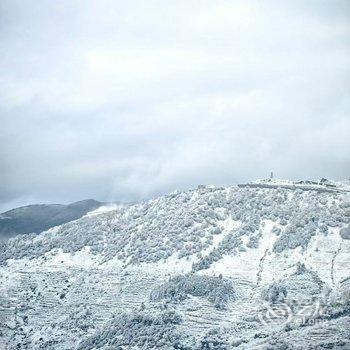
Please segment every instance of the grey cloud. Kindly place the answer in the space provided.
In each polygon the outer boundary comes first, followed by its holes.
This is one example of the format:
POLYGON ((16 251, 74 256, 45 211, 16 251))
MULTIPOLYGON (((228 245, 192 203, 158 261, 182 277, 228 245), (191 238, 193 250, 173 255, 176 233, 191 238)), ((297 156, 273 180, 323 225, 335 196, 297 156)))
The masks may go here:
POLYGON ((87 1, 2 1, 0 12, 0 143, 0 209, 35 201, 46 202, 66 202, 91 197, 101 200, 132 200, 145 198, 173 190, 194 187, 200 183, 229 184, 266 176, 272 168, 278 176, 292 178, 318 178, 323 176, 338 179, 350 177, 349 62, 349 1, 275 1, 219 1, 87 1))

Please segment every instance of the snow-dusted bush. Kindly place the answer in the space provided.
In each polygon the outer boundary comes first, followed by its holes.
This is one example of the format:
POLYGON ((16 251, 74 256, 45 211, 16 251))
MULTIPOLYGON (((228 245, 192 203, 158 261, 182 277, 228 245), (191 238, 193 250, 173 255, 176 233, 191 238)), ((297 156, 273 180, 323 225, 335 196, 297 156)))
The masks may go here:
POLYGON ((226 329, 217 327, 219 328, 214 328, 210 330, 206 333, 204 335, 200 341, 200 343, 198 347, 198 350, 225 350, 229 349, 228 332, 226 329))
POLYGON ((285 286, 281 284, 273 283, 270 286, 262 291, 262 299, 263 299, 273 304, 279 302, 283 302, 287 295, 287 290, 285 286))
POLYGON ((271 338, 265 348, 267 350, 295 350, 295 347, 291 344, 282 339, 271 338))
POLYGON ((272 233, 276 235, 277 236, 279 236, 280 235, 282 231, 281 228, 277 227, 279 226, 274 226, 272 230, 272 233))
POLYGON ((209 253, 209 255, 204 257, 200 257, 199 261, 194 263, 193 263, 192 267, 192 271, 195 272, 202 270, 207 269, 210 267, 214 260, 213 260, 211 255, 209 253))
POLYGON ((320 224, 319 225, 319 231, 322 233, 326 236, 328 234, 329 230, 328 226, 326 224, 322 223, 320 224))
POLYGON ((283 231, 279 238, 275 243, 273 248, 275 252, 279 253, 287 249, 294 249, 300 246, 303 248, 306 248, 312 236, 317 232, 303 228, 292 225, 288 227, 283 231))
POLYGON ((280 224, 283 226, 287 225, 288 223, 287 219, 283 217, 283 218, 280 219, 280 224))
POLYGON ((261 298, 273 304, 283 302, 297 300, 301 301, 301 297, 304 300, 311 300, 315 297, 321 298, 323 292, 325 287, 324 282, 319 277, 316 272, 306 268, 304 264, 300 263, 297 263, 295 272, 279 281, 273 283, 262 291, 261 298))
POLYGON ((251 235, 247 244, 247 247, 250 248, 258 248, 259 244, 259 235, 252 235, 252 237, 251 235))
POLYGON ((94 321, 93 314, 89 306, 85 305, 79 305, 76 307, 72 307, 66 318, 60 322, 63 328, 69 331, 78 332, 82 333, 82 334, 86 333, 89 329, 93 329, 95 326, 94 321))
POLYGON ((84 340, 79 344, 78 349, 87 350, 101 348, 120 349, 124 348, 161 349, 191 349, 191 339, 175 329, 179 321, 178 317, 170 316, 168 312, 154 315, 147 314, 146 312, 140 312, 138 313, 125 313, 117 315, 105 326, 95 334, 84 340))
POLYGON ((340 236, 345 240, 350 240, 350 227, 345 227, 341 229, 340 232, 340 236))
POLYGON ((164 299, 174 302, 178 302, 184 300, 190 295, 198 297, 204 297, 214 304, 216 308, 222 309, 226 308, 230 300, 234 300, 235 294, 233 284, 228 280, 219 277, 194 275, 190 274, 191 275, 180 275, 173 278, 167 282, 157 287, 151 292, 150 297, 151 301, 160 301, 164 299))

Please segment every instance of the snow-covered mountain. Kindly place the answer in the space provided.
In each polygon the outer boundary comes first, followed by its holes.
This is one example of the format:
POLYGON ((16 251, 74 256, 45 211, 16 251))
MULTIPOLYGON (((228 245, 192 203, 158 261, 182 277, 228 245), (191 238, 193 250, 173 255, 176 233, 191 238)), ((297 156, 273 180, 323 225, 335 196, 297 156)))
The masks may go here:
POLYGON ((0 348, 11 349, 265 349, 350 349, 350 197, 346 187, 293 183, 292 187, 279 184, 256 186, 260 182, 223 188, 200 186, 195 190, 167 195, 153 200, 87 216, 36 235, 19 236, 2 243, 0 250, 0 348))

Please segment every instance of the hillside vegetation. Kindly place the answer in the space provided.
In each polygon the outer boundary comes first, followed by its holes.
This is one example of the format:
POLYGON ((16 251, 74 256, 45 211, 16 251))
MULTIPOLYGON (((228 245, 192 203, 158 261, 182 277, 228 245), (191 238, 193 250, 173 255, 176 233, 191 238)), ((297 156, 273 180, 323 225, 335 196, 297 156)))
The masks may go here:
POLYGON ((350 213, 349 195, 345 191, 314 188, 293 188, 267 187, 200 187, 195 190, 174 193, 151 200, 70 222, 41 233, 14 237, 3 243, 0 248, 0 299, 2 326, 2 341, 5 348, 56 349, 78 348, 83 349, 276 349, 348 349, 350 345, 350 302, 349 285, 350 241, 348 236, 350 213))

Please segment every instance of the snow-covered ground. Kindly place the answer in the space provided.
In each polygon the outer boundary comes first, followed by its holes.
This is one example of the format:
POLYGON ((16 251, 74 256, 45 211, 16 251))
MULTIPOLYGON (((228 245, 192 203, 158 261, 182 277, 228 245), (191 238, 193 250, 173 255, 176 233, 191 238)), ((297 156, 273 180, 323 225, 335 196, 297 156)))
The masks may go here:
MULTIPOLYGON (((86 344, 102 342, 105 349, 117 343, 103 343, 99 334, 111 334, 110 321, 122 312, 154 315, 161 310, 173 310, 182 317, 182 322, 173 326, 183 336, 194 338, 189 349, 205 344, 205 338, 214 335, 225 340, 226 348, 255 349, 284 349, 349 348, 347 328, 350 323, 349 304, 349 285, 350 241, 340 237, 340 229, 349 225, 348 209, 350 202, 344 193, 280 188, 201 187, 196 190, 164 196, 151 201, 126 207, 108 208, 93 212, 81 219, 50 230, 39 235, 12 239, 0 247, 0 349, 73 349, 86 340, 84 347, 93 349, 86 344), (216 281, 232 284, 234 291, 225 308, 217 308, 214 303, 194 287, 184 299, 176 300, 152 301, 149 297, 152 290, 171 281, 179 275, 194 276, 214 277, 216 281), (294 321, 271 322, 271 308, 276 307, 276 300, 292 314, 292 304, 301 299, 326 304, 329 309, 325 323, 320 323, 326 316, 314 315, 314 323, 301 326, 294 321)), ((120 348, 148 348, 130 344, 120 348)), ((126 333, 121 331, 120 339, 126 342, 126 333)), ((225 293, 219 289, 214 293, 225 293)))

